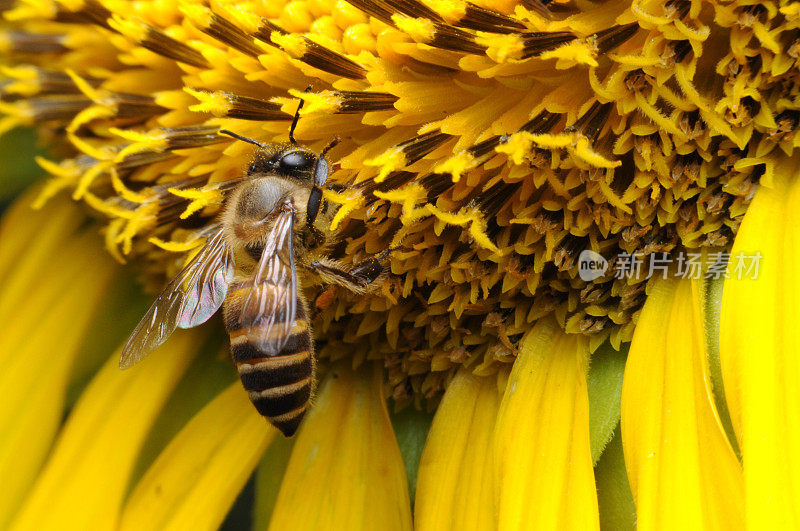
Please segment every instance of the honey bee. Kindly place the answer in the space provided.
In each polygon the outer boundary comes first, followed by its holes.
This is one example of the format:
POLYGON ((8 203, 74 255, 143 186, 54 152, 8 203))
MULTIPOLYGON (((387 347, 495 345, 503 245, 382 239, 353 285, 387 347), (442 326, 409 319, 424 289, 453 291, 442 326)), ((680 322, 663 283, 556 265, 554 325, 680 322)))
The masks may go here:
POLYGON ((301 101, 290 130, 288 144, 264 144, 228 131, 221 133, 258 146, 253 159, 240 182, 230 191, 223 204, 218 220, 202 248, 162 292, 134 330, 122 350, 120 365, 123 369, 132 366, 165 341, 176 328, 190 328, 206 322, 222 305, 233 358, 243 385, 256 409, 287 437, 295 433, 309 405, 315 384, 314 348, 309 310, 298 275, 314 275, 323 282, 337 284, 359 294, 375 289, 384 274, 383 255, 367 259, 349 270, 323 254, 334 238, 329 229, 331 213, 324 206, 322 190, 329 173, 329 164, 325 156, 336 140, 318 153, 297 144, 293 135, 302 105, 301 101))

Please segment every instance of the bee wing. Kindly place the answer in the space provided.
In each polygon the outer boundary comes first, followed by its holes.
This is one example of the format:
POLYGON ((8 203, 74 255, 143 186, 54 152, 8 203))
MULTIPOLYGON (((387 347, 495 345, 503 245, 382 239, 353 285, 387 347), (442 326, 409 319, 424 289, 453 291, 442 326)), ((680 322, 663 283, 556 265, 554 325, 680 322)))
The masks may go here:
POLYGON ((212 235, 203 247, 174 279, 164 289, 134 330, 123 348, 119 366, 124 369, 134 365, 150 352, 162 344, 178 328, 191 328, 208 320, 222 305, 234 273, 233 255, 225 242, 222 228, 212 235))
POLYGON ((249 342, 267 355, 277 355, 285 345, 294 324, 297 307, 297 281, 294 261, 293 240, 294 210, 287 201, 279 214, 266 240, 264 249, 254 274, 252 288, 245 299, 239 319, 239 323, 249 342))

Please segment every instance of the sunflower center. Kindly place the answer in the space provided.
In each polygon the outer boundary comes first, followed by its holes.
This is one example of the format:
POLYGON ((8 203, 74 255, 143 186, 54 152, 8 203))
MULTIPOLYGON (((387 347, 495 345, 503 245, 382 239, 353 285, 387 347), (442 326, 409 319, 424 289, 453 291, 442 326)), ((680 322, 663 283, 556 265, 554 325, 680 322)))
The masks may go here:
POLYGON ((311 283, 303 288, 317 310, 314 321, 319 357, 384 358, 397 401, 436 396, 449 376, 463 363, 485 375, 514 360, 521 334, 541 318, 552 315, 568 333, 590 335, 593 346, 609 339, 616 345, 629 339, 653 274, 686 274, 686 262, 705 249, 722 262, 760 179, 771 180, 775 153, 794 150, 798 121, 798 10, 727 3, 541 1, 321 0, 257 3, 114 2, 103 0, 20 0, 3 5, 8 22, 0 35, 0 43, 10 59, 3 72, 0 130, 32 124, 60 145, 61 159, 40 161, 52 177, 44 187, 40 203, 64 189, 106 218, 106 246, 119 259, 135 258, 155 285, 174 275, 217 218, 221 205, 250 165, 253 147, 217 134, 222 128, 267 144, 285 142, 299 98, 305 103, 295 134, 299 143, 319 151, 336 136, 341 140, 325 157, 333 166, 321 203, 336 243, 325 254, 349 267, 383 254, 390 273, 377 293, 361 296, 311 283))

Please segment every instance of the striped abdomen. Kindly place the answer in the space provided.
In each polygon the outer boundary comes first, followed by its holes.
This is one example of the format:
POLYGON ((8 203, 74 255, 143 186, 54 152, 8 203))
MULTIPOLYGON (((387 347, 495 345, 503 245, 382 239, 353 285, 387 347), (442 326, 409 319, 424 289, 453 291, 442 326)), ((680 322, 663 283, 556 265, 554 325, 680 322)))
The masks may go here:
MULTIPOLYGON (((299 298, 291 335, 279 353, 268 355, 250 341, 239 323, 243 302, 252 286, 252 282, 241 282, 230 286, 225 304, 225 320, 231 343, 231 352, 243 385, 256 409, 287 437, 295 433, 308 407, 314 383, 313 345, 310 326, 304 301, 299 298)), ((275 317, 280 320, 282 314, 275 317)))

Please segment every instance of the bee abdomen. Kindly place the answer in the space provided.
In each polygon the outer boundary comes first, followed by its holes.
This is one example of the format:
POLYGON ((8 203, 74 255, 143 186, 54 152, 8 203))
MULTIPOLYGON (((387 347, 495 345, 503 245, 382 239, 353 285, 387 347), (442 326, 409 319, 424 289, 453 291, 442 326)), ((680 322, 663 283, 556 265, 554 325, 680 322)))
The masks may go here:
POLYGON ((302 351, 290 354, 266 357, 246 362, 236 363, 245 390, 253 392, 260 392, 268 389, 289 387, 310 377, 314 371, 309 351, 302 351))
POLYGON ((262 390, 250 390, 250 395, 251 399, 260 413, 264 416, 269 417, 273 417, 287 414, 298 409, 306 404, 310 398, 311 388, 310 376, 294 383, 275 387, 269 387, 262 390))
POLYGON ((273 324, 262 324, 257 317, 251 318, 242 310, 252 286, 250 281, 232 284, 229 288, 225 309, 225 320, 231 343, 231 353, 243 385, 256 409, 287 437, 295 433, 309 405, 314 383, 313 345, 310 325, 304 301, 298 298, 288 338, 285 334, 286 311, 282 308, 270 315, 273 324))
POLYGON ((264 416, 287 437, 295 433, 308 407, 312 391, 314 370, 311 352, 307 350, 253 359, 243 362, 237 362, 237 368, 243 385, 249 393, 250 399, 260 414, 264 416))
POLYGON ((311 351, 312 346, 310 332, 306 326, 306 331, 293 334, 279 353, 275 355, 267 355, 247 341, 231 343, 232 354, 244 388, 249 392, 250 399, 260 414, 264 416, 287 437, 295 433, 308 407, 314 382, 314 369, 311 351))

